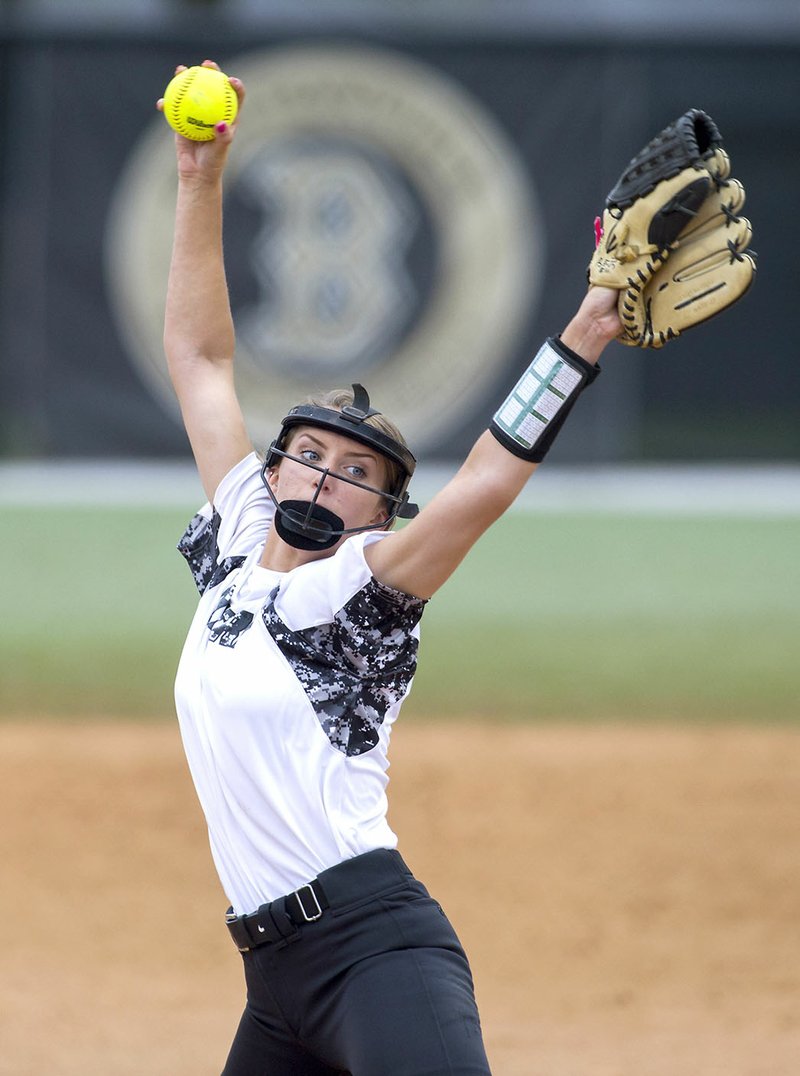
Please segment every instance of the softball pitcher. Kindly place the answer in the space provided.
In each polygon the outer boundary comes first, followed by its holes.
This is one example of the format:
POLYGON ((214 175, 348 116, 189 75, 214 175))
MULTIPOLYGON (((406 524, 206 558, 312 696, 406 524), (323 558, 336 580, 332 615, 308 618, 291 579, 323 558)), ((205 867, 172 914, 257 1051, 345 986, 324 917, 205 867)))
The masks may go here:
MULTIPOLYGON (((387 757, 392 726, 412 685, 423 609, 482 533, 509 507, 541 461, 581 390, 597 378, 599 355, 624 330, 617 310, 630 273, 610 272, 619 249, 597 248, 610 287, 591 287, 564 332, 545 343, 452 480, 421 512, 408 499, 416 460, 395 426, 376 409, 362 385, 301 402, 289 411, 264 459, 252 450, 234 386, 234 334, 222 255, 222 184, 235 126, 219 124, 214 140, 196 143, 176 135, 178 190, 165 326, 165 346, 169 368, 208 502, 192 521, 180 544, 201 594, 177 673, 176 699, 182 737, 196 790, 206 817, 213 858, 228 899, 227 927, 243 959, 248 998, 224 1070, 225 1076, 445 1076, 485 1076, 489 1071, 467 958, 443 910, 403 862, 387 820, 387 757), (409 522, 392 531, 397 516, 409 522)), ((659 260, 718 183, 705 165, 709 145, 694 145, 673 177, 655 184, 644 212, 650 222, 664 209, 658 186, 666 181, 681 229, 662 229, 659 260)), ((241 105, 245 88, 232 79, 241 105)))

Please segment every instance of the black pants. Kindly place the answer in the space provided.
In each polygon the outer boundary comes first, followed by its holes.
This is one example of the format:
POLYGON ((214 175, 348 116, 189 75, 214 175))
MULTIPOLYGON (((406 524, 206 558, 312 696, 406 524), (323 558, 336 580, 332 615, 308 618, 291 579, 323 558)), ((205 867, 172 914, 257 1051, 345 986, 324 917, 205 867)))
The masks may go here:
MULTIPOLYGON (((315 921, 289 923, 283 898, 271 906, 274 922, 276 903, 280 909, 278 938, 243 953, 248 1000, 222 1076, 329 1076, 340 1073, 363 1076, 483 1076, 491 1074, 483 1045, 470 968, 462 947, 443 912, 394 851, 378 849, 321 873, 322 903, 330 904, 315 921)), ((318 902, 304 889, 306 910, 315 915, 318 902)), ((255 941, 261 940, 263 927, 249 925, 255 941)))

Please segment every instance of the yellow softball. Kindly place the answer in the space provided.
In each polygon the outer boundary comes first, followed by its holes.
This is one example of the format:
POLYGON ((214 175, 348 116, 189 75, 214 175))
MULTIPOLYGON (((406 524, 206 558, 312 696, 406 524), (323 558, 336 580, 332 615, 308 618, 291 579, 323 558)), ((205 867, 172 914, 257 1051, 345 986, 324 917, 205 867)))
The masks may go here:
POLYGON ((163 113, 170 126, 177 132, 187 138, 196 141, 206 141, 214 138, 216 125, 221 122, 232 123, 238 112, 238 98, 227 76, 216 69, 203 66, 192 66, 176 75, 167 86, 163 98, 163 113))

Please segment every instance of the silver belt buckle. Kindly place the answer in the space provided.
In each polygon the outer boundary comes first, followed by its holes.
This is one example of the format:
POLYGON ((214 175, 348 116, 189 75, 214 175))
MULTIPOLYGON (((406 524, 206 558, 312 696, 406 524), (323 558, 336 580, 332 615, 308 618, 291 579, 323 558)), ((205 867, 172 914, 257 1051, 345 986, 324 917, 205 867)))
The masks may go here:
POLYGON ((315 892, 310 884, 306 884, 294 892, 296 896, 303 916, 306 922, 312 922, 321 918, 323 911, 320 905, 315 892), (302 891, 307 889, 310 893, 316 908, 316 914, 309 915, 306 910, 301 895, 302 891))

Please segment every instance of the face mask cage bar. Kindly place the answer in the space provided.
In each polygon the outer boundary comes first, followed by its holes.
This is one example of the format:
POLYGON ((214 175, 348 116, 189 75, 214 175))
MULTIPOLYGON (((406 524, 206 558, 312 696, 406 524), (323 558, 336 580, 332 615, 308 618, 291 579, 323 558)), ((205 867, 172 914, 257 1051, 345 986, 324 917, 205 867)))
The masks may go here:
MULTIPOLYGON (((275 504, 279 507, 268 481, 267 471, 275 465, 278 459, 287 459, 302 465, 319 473, 321 477, 309 506, 307 523, 311 522, 311 514, 325 480, 329 477, 372 493, 391 504, 392 510, 386 520, 374 525, 342 530, 342 534, 356 533, 363 530, 384 528, 396 518, 414 518, 419 512, 418 506, 409 502, 407 493, 403 487, 397 495, 370 485, 316 464, 272 445, 262 468, 262 479, 275 504)), ((406 476, 402 484, 405 487, 411 476, 406 476)))
POLYGON ((393 510, 382 526, 398 517, 407 519, 414 518, 419 512, 418 506, 409 502, 407 488, 416 467, 416 458, 406 446, 374 426, 367 424, 366 419, 381 413, 370 406, 368 393, 361 384, 353 384, 353 403, 343 407, 341 411, 312 404, 303 404, 295 406, 284 419, 279 435, 268 449, 262 477, 266 485, 266 471, 284 457, 318 471, 326 478, 329 473, 335 478, 377 494, 393 506, 393 510), (380 490, 311 463, 286 451, 284 447, 292 427, 305 425, 327 429, 351 438, 373 449, 396 465, 402 473, 391 490, 380 490))

